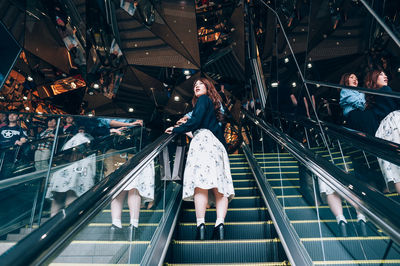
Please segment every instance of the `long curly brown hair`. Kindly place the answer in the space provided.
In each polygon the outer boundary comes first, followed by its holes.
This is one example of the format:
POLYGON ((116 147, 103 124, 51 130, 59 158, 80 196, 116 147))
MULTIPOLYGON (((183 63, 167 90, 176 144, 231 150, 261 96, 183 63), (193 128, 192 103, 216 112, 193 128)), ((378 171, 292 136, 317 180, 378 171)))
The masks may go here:
POLYGON ((352 74, 354 74, 356 76, 354 73, 346 73, 342 75, 341 78, 341 79, 339 84, 342 85, 349 86, 349 79, 352 74))
MULTIPOLYGON (((207 94, 211 100, 213 104, 214 108, 214 111, 216 115, 217 120, 221 122, 222 121, 224 120, 220 108, 222 101, 222 99, 212 82, 208 79, 203 77, 196 79, 193 84, 193 88, 194 88, 197 81, 198 81, 202 82, 205 86, 207 90, 207 94)), ((193 107, 195 106, 198 98, 195 94, 192 100, 192 102, 193 107)))
MULTIPOLYGON (((364 85, 366 88, 373 89, 379 89, 378 85, 377 84, 377 80, 380 74, 381 73, 384 71, 380 70, 372 70, 367 73, 364 79, 364 85)), ((369 94, 367 95, 366 96, 366 106, 367 108, 371 108, 374 104, 375 103, 375 99, 374 95, 369 94)))

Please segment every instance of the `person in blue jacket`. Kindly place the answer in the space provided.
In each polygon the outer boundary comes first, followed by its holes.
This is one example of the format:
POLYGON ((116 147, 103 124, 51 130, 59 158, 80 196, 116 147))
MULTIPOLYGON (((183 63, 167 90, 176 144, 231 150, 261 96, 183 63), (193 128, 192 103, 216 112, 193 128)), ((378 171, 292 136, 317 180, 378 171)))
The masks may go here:
MULTIPOLYGON (((364 93, 355 90, 345 89, 341 89, 340 94, 340 105, 343 110, 343 114, 347 121, 347 125, 351 128, 374 136, 377 128, 378 124, 375 118, 374 114, 371 109, 366 109, 366 98, 364 93)), ((346 73, 341 76, 340 84, 345 86, 356 87, 358 86, 358 80, 357 76, 353 73, 346 73)))
POLYGON ((229 159, 224 145, 225 141, 222 127, 219 123, 223 120, 220 108, 221 98, 211 81, 205 78, 200 78, 194 81, 194 95, 192 102, 194 107, 192 115, 187 122, 175 127, 170 127, 164 132, 169 133, 183 133, 192 132, 194 136, 190 144, 184 175, 183 188, 183 200, 190 201, 194 201, 196 211, 197 227, 196 240, 205 240, 205 215, 207 203, 215 202, 217 217, 212 238, 220 240, 224 239, 224 221, 227 211, 228 203, 234 196, 234 191, 230 168, 229 159))
MULTIPOLYGON (((386 96, 379 96, 375 95, 368 98, 368 103, 371 107, 371 109, 374 113, 379 124, 379 126, 375 134, 376 137, 400 144, 400 103, 399 99, 386 96)), ((369 72, 368 72, 365 78, 365 86, 371 89, 375 89, 386 92, 392 92, 392 89, 388 85, 388 78, 384 72, 379 70, 374 70, 369 72)), ((394 183, 397 193, 400 193, 400 166, 388 162, 378 158, 378 161, 383 175, 387 184, 394 183)))

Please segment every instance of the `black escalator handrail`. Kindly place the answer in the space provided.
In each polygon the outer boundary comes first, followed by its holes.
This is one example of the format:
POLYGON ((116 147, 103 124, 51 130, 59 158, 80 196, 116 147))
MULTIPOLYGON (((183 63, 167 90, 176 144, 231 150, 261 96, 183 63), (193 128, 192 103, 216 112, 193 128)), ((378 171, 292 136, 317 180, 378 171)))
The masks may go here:
MULTIPOLYGON (((388 161, 397 165, 400 165, 400 145, 396 143, 382 139, 377 138, 356 130, 350 129, 332 124, 332 123, 321 121, 321 124, 323 128, 329 135, 333 135, 338 138, 350 144, 355 147, 366 151, 373 155, 388 161)), ((309 118, 296 116, 288 114, 281 113, 280 116, 289 121, 297 123, 309 128, 314 128, 318 126, 318 123, 314 120, 309 118)))
POLYGON ((248 112, 243 111, 247 118, 259 127, 268 135, 282 146, 296 158, 300 162, 324 182, 335 188, 335 191, 347 200, 354 203, 357 207, 363 213, 373 222, 379 227, 397 243, 400 243, 400 205, 396 202, 380 193, 376 189, 365 184, 332 164, 332 163, 309 150, 292 138, 248 112))
POLYGON ((174 133, 170 135, 164 134, 155 141, 148 145, 125 164, 100 182, 76 200, 68 207, 61 211, 19 242, 4 253, 0 258, 0 265, 40 265, 56 257, 61 250, 69 244, 69 240, 99 212, 113 199, 111 198, 121 192, 124 188, 132 179, 136 175, 143 169, 145 165, 155 158, 162 150, 167 145, 173 140, 176 135, 174 133))
POLYGON ((382 96, 386 96, 400 99, 400 93, 398 92, 388 92, 375 89, 364 88, 362 87, 354 87, 337 84, 333 83, 318 81, 308 80, 304 80, 305 83, 320 86, 337 89, 345 89, 357 91, 369 94, 377 95, 382 96))

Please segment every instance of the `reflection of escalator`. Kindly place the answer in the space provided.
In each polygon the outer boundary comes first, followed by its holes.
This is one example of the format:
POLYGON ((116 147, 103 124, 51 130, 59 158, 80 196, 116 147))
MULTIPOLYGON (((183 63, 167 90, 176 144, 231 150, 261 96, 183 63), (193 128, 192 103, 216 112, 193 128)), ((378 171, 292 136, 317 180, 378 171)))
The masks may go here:
MULTIPOLYGON (((235 190, 235 198, 230 202, 225 222, 225 240, 211 240, 201 241, 195 240, 196 224, 195 212, 193 204, 188 202, 183 203, 183 210, 179 219, 178 224, 173 237, 166 260, 169 264, 187 264, 212 263, 233 263, 251 265, 254 263, 270 263, 267 265, 286 265, 287 259, 262 199, 256 183, 243 154, 230 156, 231 169, 235 190)), ((216 217, 216 211, 214 206, 206 211, 206 239, 211 239, 212 232, 216 217)))
MULTIPOLYGON (((371 265, 383 263, 383 265, 395 265, 400 263, 400 251, 399 247, 392 246, 390 238, 384 235, 371 224, 368 223, 367 230, 367 237, 360 236, 355 210, 348 204, 344 204, 344 214, 347 218, 348 223, 347 227, 348 237, 341 237, 335 217, 326 204, 321 204, 318 208, 318 212, 313 202, 306 201, 302 191, 300 189, 300 182, 298 166, 298 162, 288 153, 281 153, 278 158, 278 154, 257 154, 256 157, 258 162, 265 172, 266 178, 273 188, 288 217, 313 261, 317 265, 348 265, 350 264, 371 265), (385 256, 386 248, 388 248, 389 253, 385 256)), ((319 151, 327 157, 326 151, 319 151)), ((340 161, 343 158, 336 158, 340 161)))

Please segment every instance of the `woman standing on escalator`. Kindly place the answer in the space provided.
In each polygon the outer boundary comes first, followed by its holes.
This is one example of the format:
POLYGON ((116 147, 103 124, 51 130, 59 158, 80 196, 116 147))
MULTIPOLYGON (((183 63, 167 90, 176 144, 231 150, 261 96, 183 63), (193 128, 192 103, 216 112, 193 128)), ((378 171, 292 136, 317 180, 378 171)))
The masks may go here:
POLYGON ((194 96, 192 102, 194 108, 192 116, 187 122, 176 127, 169 127, 165 132, 169 134, 173 132, 178 133, 193 132, 194 137, 191 142, 189 150, 184 174, 183 195, 183 200, 190 201, 194 200, 196 212, 197 224, 197 230, 196 239, 201 240, 205 240, 205 216, 207 203, 214 201, 216 206, 217 218, 213 232, 213 239, 224 240, 224 221, 227 211, 228 203, 234 196, 234 191, 228 155, 224 146, 225 142, 222 128, 219 124, 223 119, 220 108, 221 102, 221 98, 214 86, 207 78, 199 78, 194 83, 194 96))
MULTIPOLYGON (((397 99, 385 96, 371 96, 367 99, 372 111, 373 111, 379 124, 379 126, 375 134, 376 137, 397 143, 400 143, 400 101, 397 99)), ((385 92, 391 92, 392 90, 388 85, 388 78, 384 72, 379 70, 375 70, 367 73, 365 80, 365 85, 367 88, 374 89, 385 92)), ((400 166, 388 162, 378 158, 378 161, 383 175, 387 184, 393 182, 396 190, 400 195, 400 166)))

